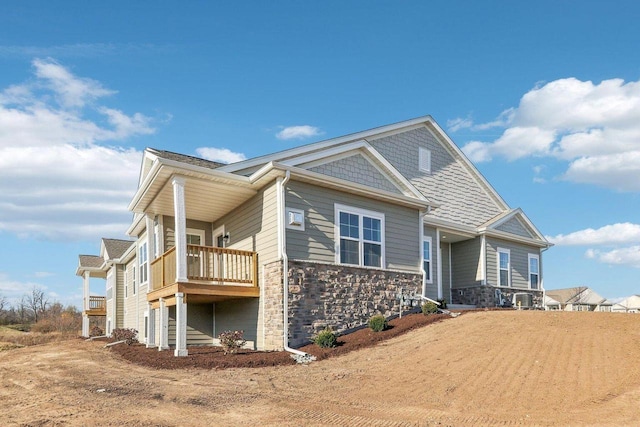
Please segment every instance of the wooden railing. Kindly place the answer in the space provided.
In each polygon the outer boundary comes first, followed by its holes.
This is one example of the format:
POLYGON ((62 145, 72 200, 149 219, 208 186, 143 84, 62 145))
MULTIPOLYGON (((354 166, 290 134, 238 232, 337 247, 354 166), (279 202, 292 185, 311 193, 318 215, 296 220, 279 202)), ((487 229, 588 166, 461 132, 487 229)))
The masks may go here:
MULTIPOLYGON (((257 253, 248 251, 214 247, 193 245, 187 245, 187 276, 188 280, 212 282, 214 284, 249 284, 257 287, 257 253)), ((151 263, 152 277, 152 290, 175 283, 176 273, 176 255, 175 248, 172 248, 151 263)))
POLYGON ((102 296, 90 296, 89 299, 89 310, 106 310, 106 297, 102 296))

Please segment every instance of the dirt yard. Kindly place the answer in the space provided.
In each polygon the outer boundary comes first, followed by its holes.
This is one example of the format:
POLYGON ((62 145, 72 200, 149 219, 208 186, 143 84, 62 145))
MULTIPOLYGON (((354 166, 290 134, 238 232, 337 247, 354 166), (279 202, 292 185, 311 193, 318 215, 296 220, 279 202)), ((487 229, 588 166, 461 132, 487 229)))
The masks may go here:
POLYGON ((639 425, 640 401, 640 315, 589 313, 492 311, 468 313, 457 318, 435 323, 380 343, 375 346, 306 365, 232 369, 154 369, 124 361, 116 352, 103 348, 104 343, 75 340, 16 349, 0 352, 0 424, 37 426, 98 425, 193 426, 230 425, 340 425, 349 426, 476 425, 639 425))

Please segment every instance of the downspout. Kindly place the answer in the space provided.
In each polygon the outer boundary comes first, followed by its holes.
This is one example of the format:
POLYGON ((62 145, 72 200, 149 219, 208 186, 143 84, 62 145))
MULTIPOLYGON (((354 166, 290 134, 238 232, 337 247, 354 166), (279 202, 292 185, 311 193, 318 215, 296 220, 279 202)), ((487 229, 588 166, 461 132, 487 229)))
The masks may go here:
POLYGON ((425 215, 424 211, 420 211, 419 216, 420 227, 419 228, 419 235, 420 243, 419 241, 420 264, 420 269, 422 273, 422 293, 421 295, 422 299, 426 299, 427 284, 426 283, 426 272, 424 269, 424 221, 425 215))
POLYGON ((283 264, 282 274, 283 286, 283 344, 284 350, 293 354, 307 358, 312 357, 301 351, 289 347, 288 342, 289 335, 288 329, 288 258, 286 248, 286 236, 285 217, 284 213, 285 207, 285 187, 290 178, 290 171, 287 170, 284 178, 277 178, 277 203, 278 225, 278 245, 280 250, 280 254, 283 264))

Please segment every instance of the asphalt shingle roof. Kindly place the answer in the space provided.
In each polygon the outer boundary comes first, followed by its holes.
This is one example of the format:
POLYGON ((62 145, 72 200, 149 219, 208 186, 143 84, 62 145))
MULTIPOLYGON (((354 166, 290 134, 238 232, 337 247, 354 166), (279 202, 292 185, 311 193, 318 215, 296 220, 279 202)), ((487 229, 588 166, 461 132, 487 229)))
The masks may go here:
POLYGON ((134 242, 130 240, 113 239, 103 238, 104 243, 106 252, 109 259, 116 259, 121 257, 131 246, 134 242))
POLYGON ((103 257, 92 255, 79 255, 79 266, 82 268, 100 268, 104 261, 103 257))
POLYGON ((150 148, 147 149, 159 157, 170 160, 178 161, 184 163, 207 168, 214 169, 225 165, 225 164, 204 159, 196 157, 172 152, 164 150, 161 150, 150 148))

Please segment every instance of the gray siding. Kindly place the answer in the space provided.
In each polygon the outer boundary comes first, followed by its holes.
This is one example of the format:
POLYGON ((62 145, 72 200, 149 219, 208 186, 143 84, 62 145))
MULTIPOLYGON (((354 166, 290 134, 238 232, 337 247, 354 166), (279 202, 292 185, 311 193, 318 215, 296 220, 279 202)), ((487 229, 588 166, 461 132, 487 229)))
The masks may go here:
POLYGON ((498 270, 497 251, 498 247, 510 250, 511 278, 511 285, 513 288, 528 289, 528 254, 540 254, 539 248, 492 238, 486 238, 486 245, 487 267, 487 285, 498 286, 498 270))
POLYGON ((474 239, 468 240, 451 244, 452 274, 452 288, 462 288, 481 284, 482 279, 481 275, 480 260, 480 255, 481 241, 479 237, 474 239))
POLYGON ((443 297, 447 303, 451 303, 451 279, 449 258, 450 250, 450 243, 441 243, 442 272, 442 281, 443 297))
POLYGON ((402 194, 397 187, 390 182, 380 171, 361 155, 357 154, 352 156, 310 168, 309 170, 315 172, 364 185, 391 192, 402 194))
POLYGON ((524 237, 531 238, 535 238, 520 221, 517 217, 514 217, 497 227, 495 228, 498 230, 509 233, 524 237))
POLYGON ((138 294, 134 295, 132 291, 131 276, 134 272, 130 269, 136 265, 137 260, 134 257, 134 260, 128 263, 125 267, 125 275, 123 285, 127 285, 127 292, 124 298, 124 328, 132 328, 139 330, 137 315, 138 313, 138 294))
POLYGON ((225 229, 230 235, 230 241, 227 247, 240 250, 244 250, 257 252, 259 265, 263 265, 278 258, 277 243, 277 220, 276 187, 275 183, 263 189, 255 196, 232 212, 213 224, 214 229, 224 225, 225 229))
POLYGON ((247 342, 252 342, 255 349, 258 333, 258 317, 259 303, 258 299, 241 299, 215 303, 215 315, 214 336, 216 337, 221 333, 228 330, 240 330, 244 331, 244 337, 247 342))
MULTIPOLYGON (((164 250, 166 251, 175 246, 175 218, 172 216, 163 216, 164 240, 164 250)), ((208 246, 212 246, 212 230, 211 223, 197 220, 187 219, 186 222, 186 228, 201 230, 205 230, 205 240, 204 245, 208 246)))
POLYGON ((487 191, 475 178, 474 172, 467 167, 461 158, 457 158, 448 150, 425 128, 419 128, 369 142, 424 195, 441 206, 431 211, 428 216, 474 226, 479 226, 500 213, 501 209, 487 191), (420 171, 418 166, 419 152, 419 147, 423 147, 431 151, 431 174, 420 171))
POLYGON ((314 186, 306 183, 290 181, 287 188, 286 203, 287 207, 302 209, 305 214, 305 231, 287 230, 287 252, 290 259, 335 263, 334 216, 335 203, 382 213, 385 215, 385 246, 386 268, 413 271, 420 269, 419 212, 414 209, 398 206, 368 198, 340 192, 336 190, 314 186))

